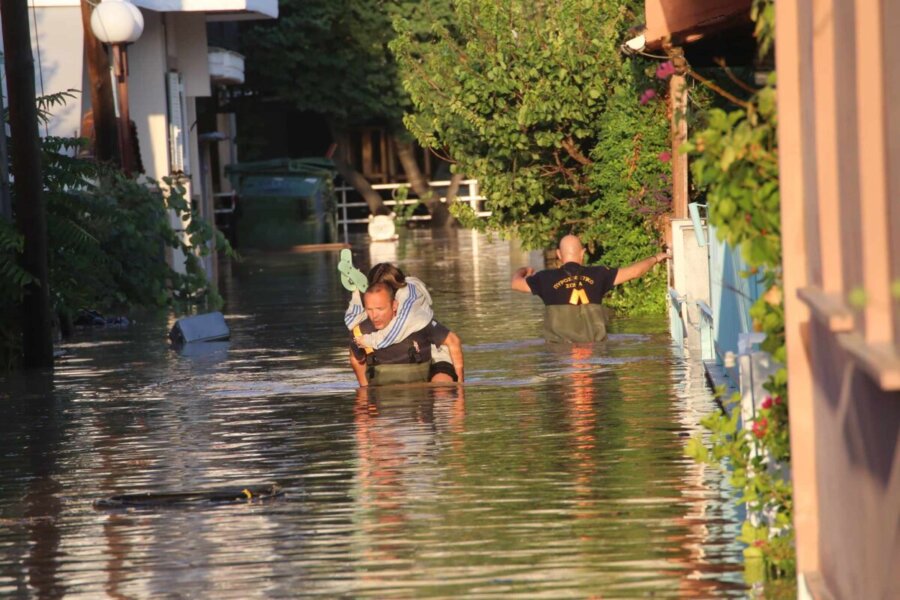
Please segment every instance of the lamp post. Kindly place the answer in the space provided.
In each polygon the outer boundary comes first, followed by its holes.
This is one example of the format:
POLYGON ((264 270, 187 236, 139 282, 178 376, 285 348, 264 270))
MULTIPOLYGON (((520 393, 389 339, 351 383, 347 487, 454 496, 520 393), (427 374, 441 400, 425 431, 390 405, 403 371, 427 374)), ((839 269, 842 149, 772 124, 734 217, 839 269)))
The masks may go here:
POLYGON ((97 39, 111 46, 113 58, 113 71, 118 123, 118 140, 122 170, 129 176, 133 174, 135 165, 131 135, 131 123, 129 114, 127 85, 128 67, 126 45, 135 41, 140 37, 144 25, 143 16, 138 8, 126 0, 103 0, 92 12, 90 22, 92 32, 97 39))

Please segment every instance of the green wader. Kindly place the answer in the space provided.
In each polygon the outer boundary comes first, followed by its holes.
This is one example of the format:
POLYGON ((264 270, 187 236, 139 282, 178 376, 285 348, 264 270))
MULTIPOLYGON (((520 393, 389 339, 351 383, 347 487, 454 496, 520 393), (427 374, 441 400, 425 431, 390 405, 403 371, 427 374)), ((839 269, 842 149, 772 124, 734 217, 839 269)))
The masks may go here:
MULTIPOLYGON (((408 344, 409 363, 385 364, 377 364, 373 348, 365 348, 366 356, 366 377, 369 385, 373 386, 428 382, 431 365, 431 361, 422 362, 417 347, 407 341, 402 343, 408 344)), ((358 337, 362 335, 361 328, 357 325, 353 331, 353 336, 358 337)))
POLYGON ((545 305, 544 326, 544 336, 547 342, 589 342, 602 341, 607 338, 607 310, 602 304, 557 305, 545 305))
POLYGON ((430 362, 397 364, 378 364, 369 366, 366 373, 369 384, 373 386, 380 385, 389 385, 411 383, 421 383, 428 382, 431 363, 430 362))

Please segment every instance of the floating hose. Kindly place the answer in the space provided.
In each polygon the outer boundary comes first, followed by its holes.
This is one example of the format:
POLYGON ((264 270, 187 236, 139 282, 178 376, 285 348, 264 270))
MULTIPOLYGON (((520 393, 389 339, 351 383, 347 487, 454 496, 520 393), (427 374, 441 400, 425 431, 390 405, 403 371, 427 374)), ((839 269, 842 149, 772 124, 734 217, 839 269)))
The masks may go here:
POLYGON ((266 486, 244 486, 186 492, 151 492, 118 495, 94 501, 94 508, 148 507, 157 506, 173 506, 207 504, 231 504, 264 502, 284 495, 284 491, 278 486, 274 484, 266 486))

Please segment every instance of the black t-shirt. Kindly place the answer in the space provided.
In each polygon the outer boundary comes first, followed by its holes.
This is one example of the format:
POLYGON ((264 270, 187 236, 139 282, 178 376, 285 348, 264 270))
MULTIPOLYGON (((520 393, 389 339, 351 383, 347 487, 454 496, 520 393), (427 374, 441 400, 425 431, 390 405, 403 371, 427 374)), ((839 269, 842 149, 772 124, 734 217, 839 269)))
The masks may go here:
MULTIPOLYGON (((398 342, 384 348, 375 350, 374 355, 376 364, 406 364, 412 362, 426 362, 431 360, 431 345, 441 346, 451 331, 435 320, 432 320, 429 324, 398 342)), ((375 327, 368 318, 359 325, 361 332, 365 334, 375 332, 375 327)), ((350 348, 356 358, 360 360, 365 357, 365 350, 359 347, 351 340, 350 348)), ((351 338, 355 335, 351 331, 351 338)))
POLYGON ((601 266, 584 266, 573 262, 569 262, 556 269, 549 269, 540 271, 526 278, 526 282, 529 286, 533 294, 538 296, 544 301, 545 305, 563 305, 596 304, 601 303, 603 298, 613 287, 618 272, 618 268, 609 268, 601 266))

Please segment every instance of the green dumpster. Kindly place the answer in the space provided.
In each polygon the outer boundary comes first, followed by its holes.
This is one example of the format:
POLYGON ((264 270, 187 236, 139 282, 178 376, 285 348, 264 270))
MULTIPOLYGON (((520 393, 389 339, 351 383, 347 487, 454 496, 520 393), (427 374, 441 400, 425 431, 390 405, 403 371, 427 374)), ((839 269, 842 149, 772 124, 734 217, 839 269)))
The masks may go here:
POLYGON ((337 203, 333 185, 335 170, 332 161, 322 158, 278 159, 227 165, 226 172, 237 195, 237 239, 240 248, 276 249, 305 244, 333 243, 337 241, 337 203))

